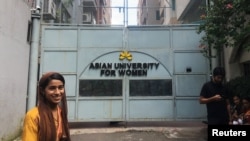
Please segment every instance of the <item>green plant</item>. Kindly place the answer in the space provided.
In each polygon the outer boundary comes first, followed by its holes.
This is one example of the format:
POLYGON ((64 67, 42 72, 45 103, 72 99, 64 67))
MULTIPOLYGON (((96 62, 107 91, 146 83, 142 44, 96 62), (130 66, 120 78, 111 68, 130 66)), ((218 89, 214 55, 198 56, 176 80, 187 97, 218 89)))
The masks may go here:
POLYGON ((200 47, 205 56, 209 58, 219 56, 224 47, 238 47, 240 46, 245 49, 250 50, 250 42, 245 42, 250 36, 250 0, 210 0, 210 4, 206 7, 202 7, 206 12, 200 17, 203 22, 199 27, 197 33, 205 33, 201 40, 201 44, 200 47), (217 54, 211 54, 210 50, 213 48, 217 50, 217 54))
POLYGON ((226 83, 226 87, 228 88, 230 97, 234 96, 235 95, 239 95, 240 97, 249 96, 250 96, 250 76, 241 76, 237 77, 233 79, 226 83))

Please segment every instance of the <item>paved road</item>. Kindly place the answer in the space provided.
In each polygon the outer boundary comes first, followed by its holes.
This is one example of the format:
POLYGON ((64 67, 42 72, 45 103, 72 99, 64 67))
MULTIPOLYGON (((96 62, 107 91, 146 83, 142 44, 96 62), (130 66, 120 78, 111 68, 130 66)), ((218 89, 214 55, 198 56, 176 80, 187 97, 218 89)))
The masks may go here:
MULTIPOLYGON (((106 122, 90 123, 70 123, 70 130, 72 141, 207 141, 207 125, 199 121, 191 122, 175 122, 171 121, 167 122, 166 121, 162 122, 137 122, 121 123, 111 124, 106 122)), ((21 141, 20 137, 13 141, 21 141)))
POLYGON ((72 141, 206 141, 206 139, 205 137, 197 136, 190 136, 174 137, 170 137, 168 133, 161 132, 155 131, 124 131, 126 132, 107 133, 96 133, 86 134, 72 135, 72 141))
POLYGON ((168 124, 164 123, 160 124, 149 124, 138 126, 133 126, 133 124, 126 127, 117 126, 97 127, 99 128, 93 127, 89 127, 77 129, 71 129, 71 135, 72 141, 206 141, 207 133, 206 126, 203 124, 193 124, 191 123, 187 124, 183 124, 182 127, 180 122, 178 122, 180 125, 173 123, 168 124))

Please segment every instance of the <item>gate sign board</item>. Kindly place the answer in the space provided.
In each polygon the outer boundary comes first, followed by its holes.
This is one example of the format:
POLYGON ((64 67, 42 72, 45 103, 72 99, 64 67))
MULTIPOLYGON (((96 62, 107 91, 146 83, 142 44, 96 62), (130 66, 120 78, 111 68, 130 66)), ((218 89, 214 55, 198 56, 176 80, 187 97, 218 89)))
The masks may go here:
POLYGON ((89 69, 100 69, 100 76, 113 76, 115 77, 116 75, 123 76, 147 76, 147 70, 151 69, 155 69, 157 70, 159 66, 159 63, 91 63, 89 69))

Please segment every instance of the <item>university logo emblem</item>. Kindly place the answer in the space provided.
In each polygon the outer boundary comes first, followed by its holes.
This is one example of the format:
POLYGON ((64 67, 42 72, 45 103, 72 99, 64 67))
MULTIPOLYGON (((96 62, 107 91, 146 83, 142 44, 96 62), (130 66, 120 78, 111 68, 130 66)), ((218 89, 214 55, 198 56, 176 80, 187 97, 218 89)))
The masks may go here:
POLYGON ((120 54, 119 59, 122 60, 127 59, 129 61, 133 60, 132 59, 132 55, 127 51, 122 51, 120 54))

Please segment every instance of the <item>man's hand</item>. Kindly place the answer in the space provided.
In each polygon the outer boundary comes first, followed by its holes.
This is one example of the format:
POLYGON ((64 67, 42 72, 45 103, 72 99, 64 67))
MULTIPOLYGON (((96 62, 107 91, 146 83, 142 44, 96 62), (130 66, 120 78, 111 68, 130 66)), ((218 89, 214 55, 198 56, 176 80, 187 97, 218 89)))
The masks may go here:
POLYGON ((223 98, 220 96, 222 95, 216 94, 217 95, 213 96, 213 100, 216 101, 221 101, 223 98))

